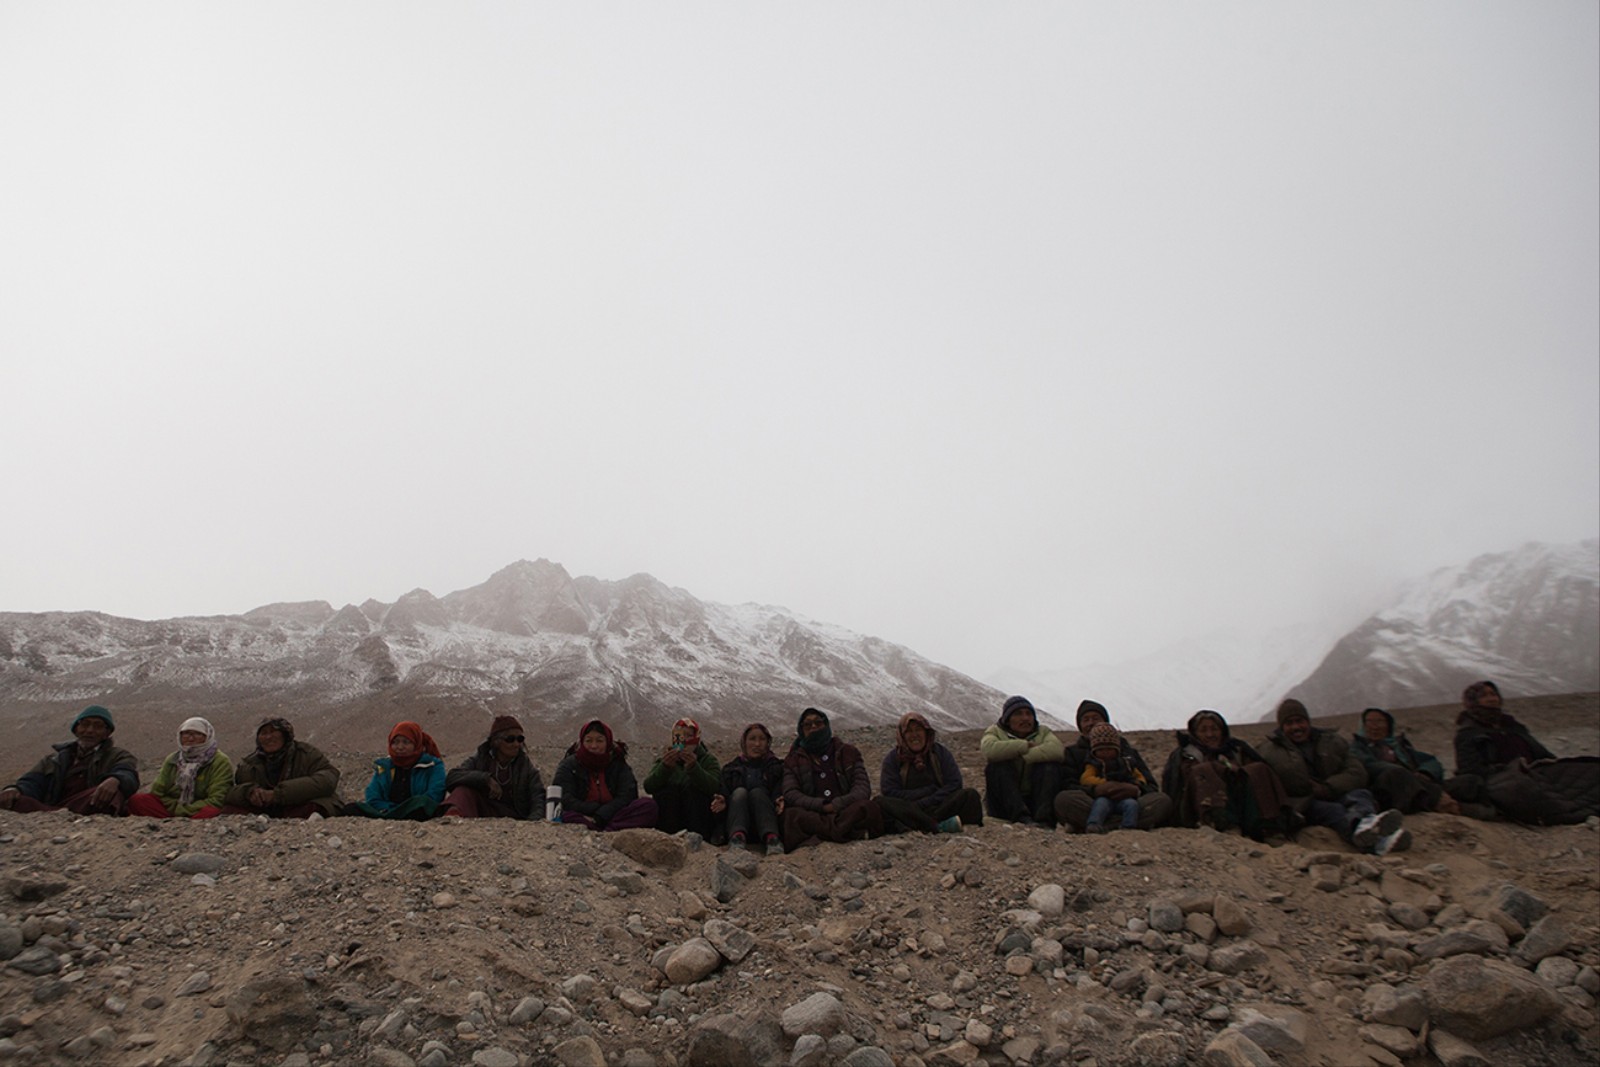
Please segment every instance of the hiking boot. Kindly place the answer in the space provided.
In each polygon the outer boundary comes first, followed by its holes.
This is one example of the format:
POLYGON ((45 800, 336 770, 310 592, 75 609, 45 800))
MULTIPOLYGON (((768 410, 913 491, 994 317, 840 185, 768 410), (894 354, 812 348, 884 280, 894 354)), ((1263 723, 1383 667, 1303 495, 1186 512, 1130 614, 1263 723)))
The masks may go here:
POLYGON ((1103 834, 1107 833, 1107 826, 1103 823, 1088 823, 1085 828, 1087 833, 1098 834, 1103 834))
POLYGON ((745 850, 747 846, 745 837, 741 835, 735 835, 729 840, 728 844, 729 850, 745 850))
POLYGON ((958 833, 962 832, 962 822, 958 816, 952 816, 938 822, 937 827, 937 832, 944 833, 958 833))
POLYGON ((1383 856, 1393 852, 1407 851, 1412 845, 1412 837, 1410 831, 1403 828, 1381 838, 1374 845, 1372 851, 1376 856, 1383 856))
POLYGON ((1390 809, 1381 813, 1367 816, 1358 823, 1352 834, 1352 845, 1363 851, 1370 852, 1380 839, 1391 836, 1401 829, 1402 815, 1397 809, 1390 809))
POLYGON ((765 852, 767 856, 780 856, 785 853, 785 849, 780 839, 775 836, 767 838, 765 845, 765 852))

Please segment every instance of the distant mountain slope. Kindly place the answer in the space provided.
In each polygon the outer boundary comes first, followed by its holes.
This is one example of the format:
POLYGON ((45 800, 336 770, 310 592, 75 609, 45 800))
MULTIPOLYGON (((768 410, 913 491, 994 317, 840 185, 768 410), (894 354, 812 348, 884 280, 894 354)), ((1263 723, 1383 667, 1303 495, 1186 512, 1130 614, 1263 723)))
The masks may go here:
POLYGON ((1290 692, 1313 708, 1344 712, 1366 706, 1413 706, 1454 700, 1465 686, 1481 678, 1494 678, 1509 695, 1585 692, 1600 688, 1600 539, 1565 545, 1528 544, 1510 552, 1481 556, 1462 566, 1441 569, 1405 589, 1398 599, 1339 640, 1319 666, 1290 692))
POLYGON ((667 725, 685 714, 726 733, 761 719, 781 738, 806 705, 823 706, 844 726, 891 722, 910 709, 924 712, 936 726, 955 728, 987 723, 1003 694, 902 647, 767 606, 710 604, 643 573, 618 581, 571 577, 559 564, 541 560, 511 564, 480 585, 439 597, 419 588, 388 605, 373 600, 336 609, 326 602, 271 604, 234 616, 138 621, 94 613, 0 613, 0 714, 9 718, 98 701, 136 713, 159 712, 162 744, 173 721, 191 713, 244 717, 279 709, 318 720, 317 730, 382 730, 398 718, 413 717, 448 737, 453 752, 480 738, 492 714, 511 713, 565 729, 588 717, 606 717, 631 737, 664 735, 667 725))

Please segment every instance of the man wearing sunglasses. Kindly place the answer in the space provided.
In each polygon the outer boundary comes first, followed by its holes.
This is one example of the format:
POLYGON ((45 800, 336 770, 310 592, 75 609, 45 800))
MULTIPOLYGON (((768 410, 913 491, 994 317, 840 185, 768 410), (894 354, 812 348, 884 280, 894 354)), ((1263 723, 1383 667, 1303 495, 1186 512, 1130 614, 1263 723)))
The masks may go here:
POLYGON ((546 788, 538 769, 530 761, 525 750, 525 733, 519 721, 511 716, 500 716, 493 721, 488 737, 473 754, 447 775, 445 800, 440 809, 441 816, 453 814, 465 818, 491 818, 541 819, 545 814, 546 788))

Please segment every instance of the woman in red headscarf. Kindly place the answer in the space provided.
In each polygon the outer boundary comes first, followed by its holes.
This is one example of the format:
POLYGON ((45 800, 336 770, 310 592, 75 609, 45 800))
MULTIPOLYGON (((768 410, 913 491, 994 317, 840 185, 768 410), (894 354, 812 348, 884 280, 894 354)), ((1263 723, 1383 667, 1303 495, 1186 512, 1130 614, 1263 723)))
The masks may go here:
POLYGON ((388 755, 374 760, 374 771, 363 801, 347 805, 344 814, 374 818, 422 821, 431 818, 436 812, 444 796, 446 773, 441 754, 434 740, 417 723, 406 721, 393 726, 388 739, 388 755))
POLYGON ((627 746, 614 738, 610 729, 602 720, 590 720, 580 730, 578 742, 571 746, 555 772, 552 785, 561 788, 562 822, 579 824, 595 830, 614 830, 656 826, 657 806, 653 799, 639 796, 638 783, 626 760, 627 746))

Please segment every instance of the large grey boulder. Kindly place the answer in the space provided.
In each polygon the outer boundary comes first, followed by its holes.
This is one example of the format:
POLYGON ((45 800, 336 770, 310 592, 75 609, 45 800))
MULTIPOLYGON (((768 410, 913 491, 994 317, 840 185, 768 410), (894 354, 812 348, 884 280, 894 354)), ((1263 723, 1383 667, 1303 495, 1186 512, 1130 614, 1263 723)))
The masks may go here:
POLYGON ((1429 1005, 1429 1018, 1435 1026, 1470 1039, 1487 1039, 1533 1026, 1563 1010, 1560 997, 1527 971, 1501 961, 1466 955, 1452 957, 1434 964, 1421 984, 1429 1005))

